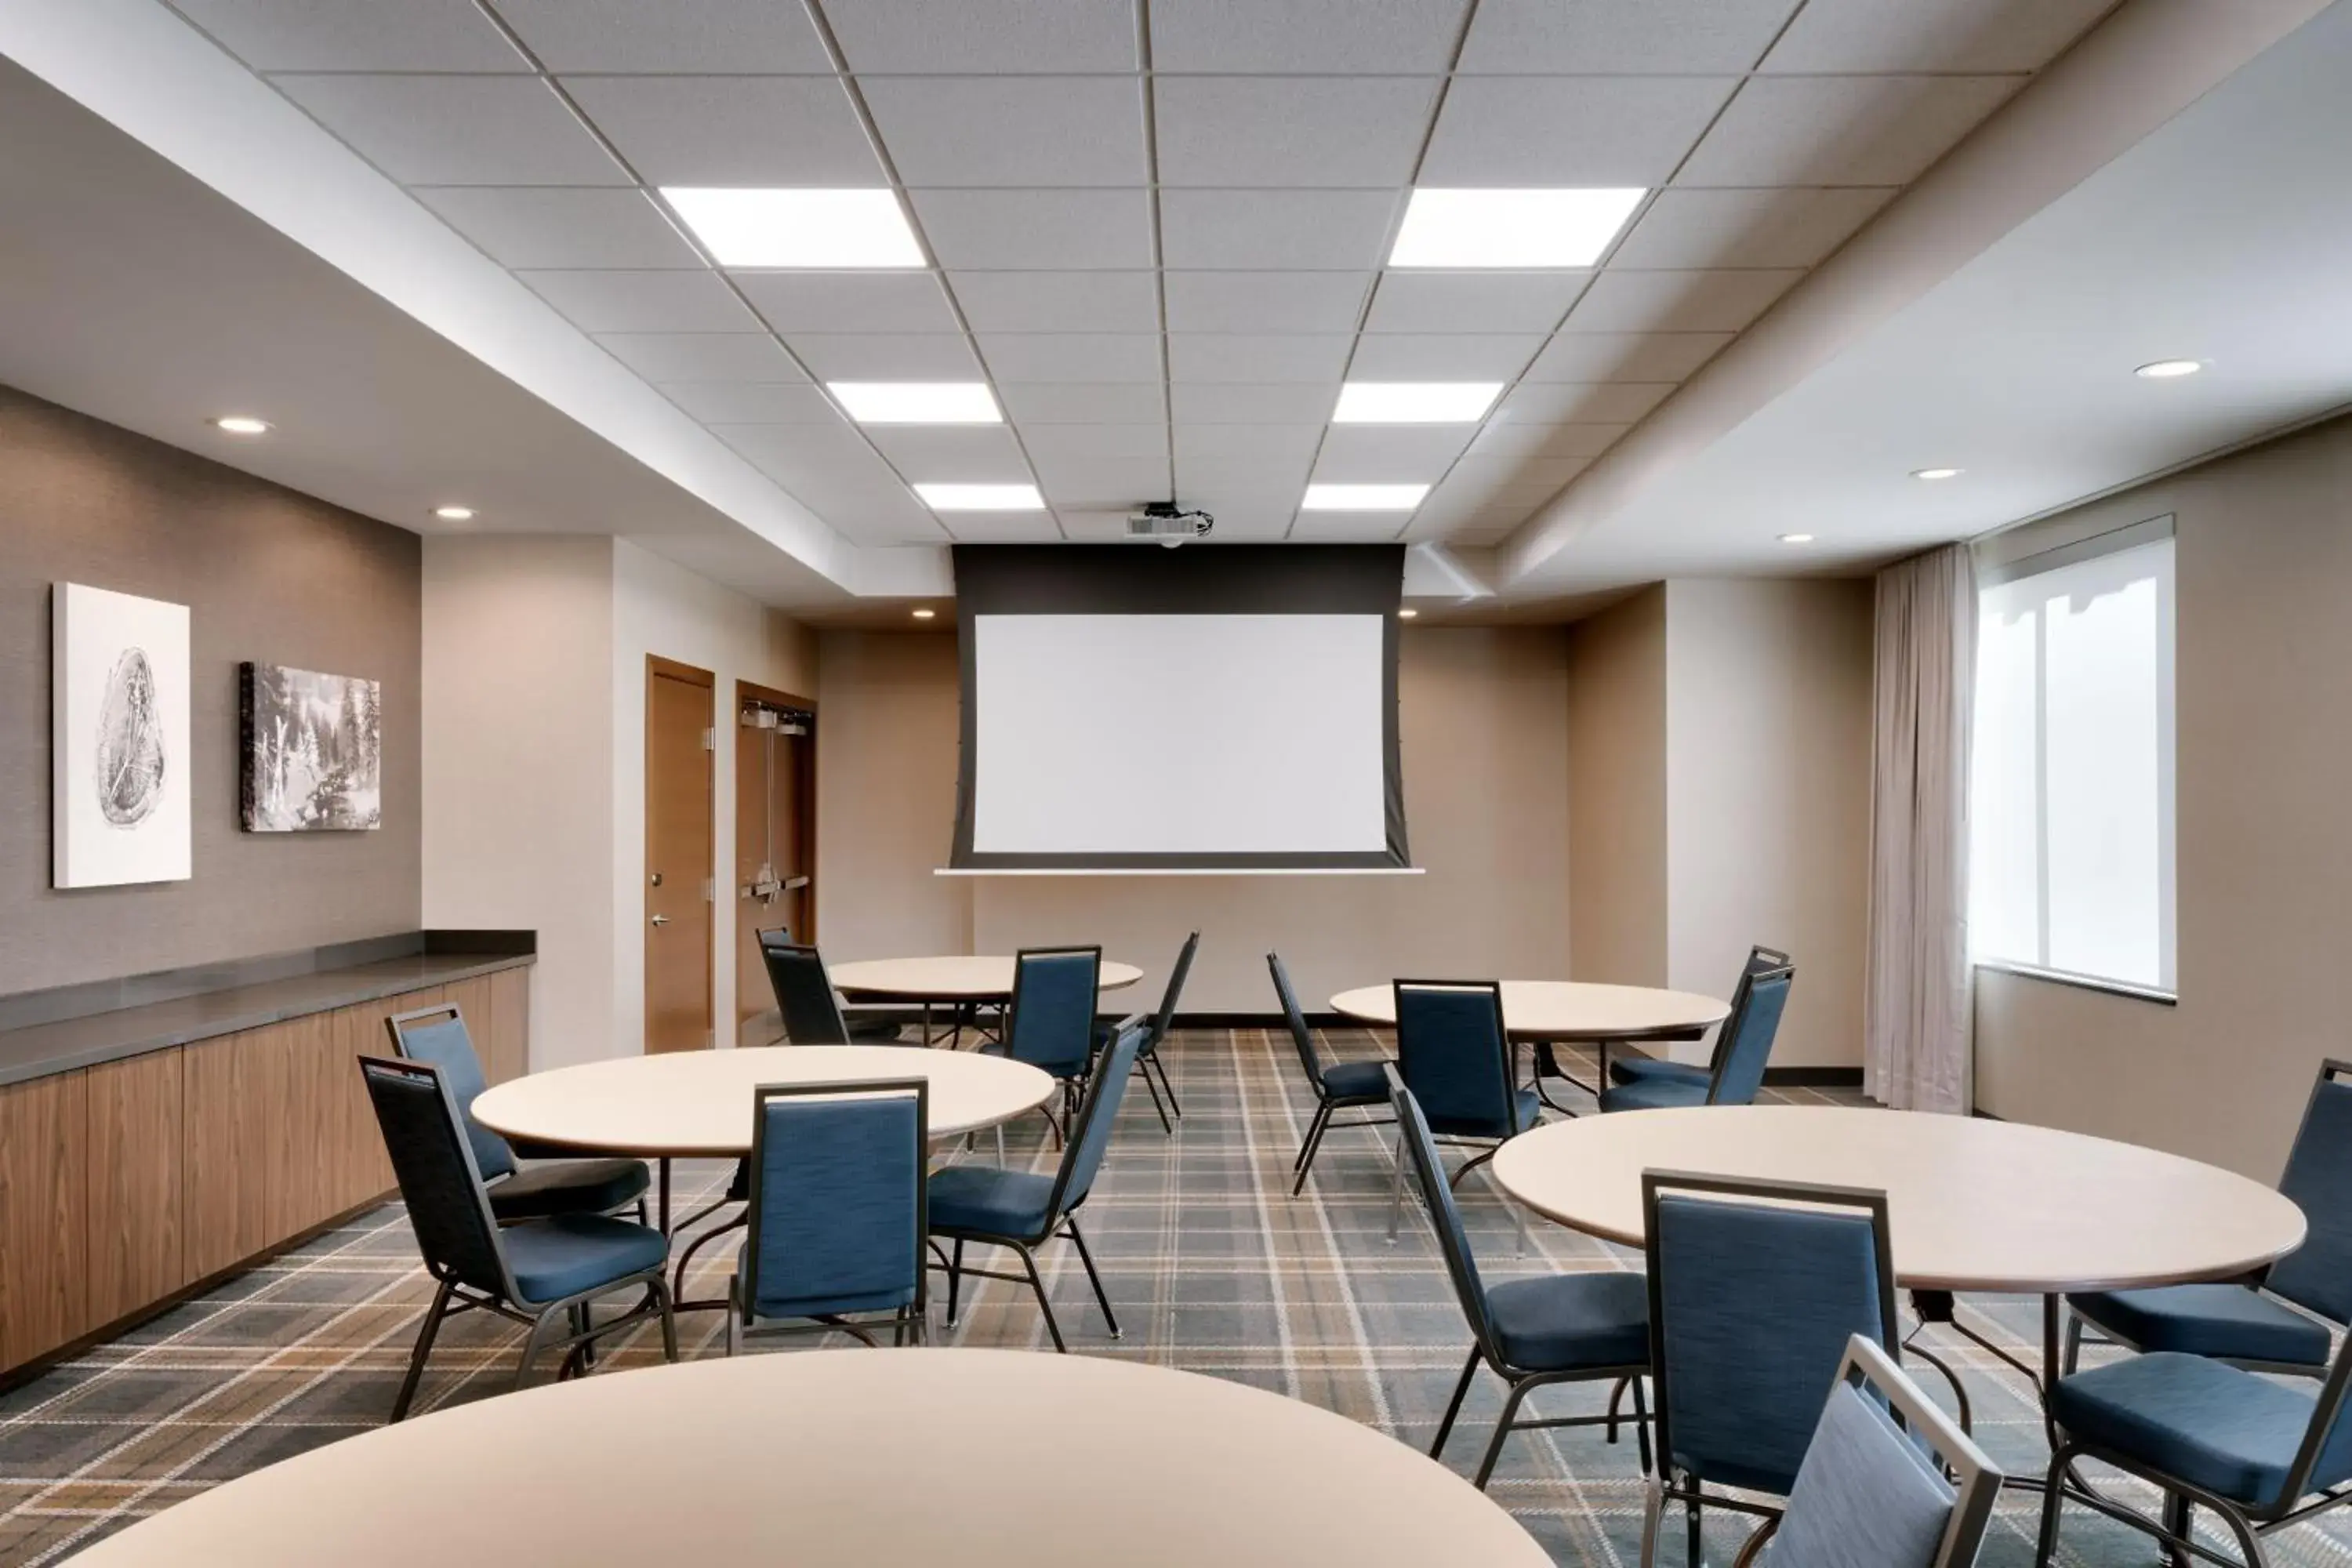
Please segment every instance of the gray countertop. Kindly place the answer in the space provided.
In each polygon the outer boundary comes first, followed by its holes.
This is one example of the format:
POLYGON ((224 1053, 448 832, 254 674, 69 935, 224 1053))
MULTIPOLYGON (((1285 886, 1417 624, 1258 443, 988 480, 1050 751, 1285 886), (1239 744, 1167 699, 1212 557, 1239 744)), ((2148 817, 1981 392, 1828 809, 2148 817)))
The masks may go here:
POLYGON ((170 1000, 0 1031, 0 1087, 474 977, 533 963, 532 952, 428 952, 219 989, 170 1000))

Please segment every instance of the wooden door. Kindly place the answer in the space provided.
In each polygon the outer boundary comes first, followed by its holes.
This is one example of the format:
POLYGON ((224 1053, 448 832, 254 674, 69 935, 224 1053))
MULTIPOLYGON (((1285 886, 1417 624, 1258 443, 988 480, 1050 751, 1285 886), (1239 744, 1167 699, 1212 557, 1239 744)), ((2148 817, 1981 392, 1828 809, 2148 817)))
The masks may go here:
MULTIPOLYGON (((737 1026, 777 1009, 757 942, 757 931, 783 928, 796 942, 815 943, 814 704, 751 682, 738 682, 736 873, 733 881, 737 952, 737 1026)), ((744 1044, 767 1044, 743 1033, 744 1044)))
POLYGON ((645 769, 646 869, 645 954, 646 1048, 648 1053, 707 1048, 713 1043, 713 823, 714 677, 709 672, 653 657, 649 661, 645 769))

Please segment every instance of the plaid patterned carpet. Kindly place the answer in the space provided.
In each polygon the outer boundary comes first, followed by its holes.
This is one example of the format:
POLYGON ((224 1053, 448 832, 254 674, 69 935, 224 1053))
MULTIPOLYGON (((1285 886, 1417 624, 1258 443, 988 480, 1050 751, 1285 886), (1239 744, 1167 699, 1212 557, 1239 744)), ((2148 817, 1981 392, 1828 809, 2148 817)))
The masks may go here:
MULTIPOLYGON (((1246 1029, 1180 1034, 1167 1049, 1186 1114, 1179 1137, 1164 1138, 1139 1088, 1127 1104, 1108 1169, 1082 1215, 1127 1336, 1108 1338, 1075 1255, 1058 1244, 1041 1260, 1073 1351, 1140 1359, 1242 1381, 1316 1403, 1425 1447, 1469 1343, 1432 1235, 1412 1209, 1397 1245, 1385 1241, 1390 1172, 1384 1133, 1335 1131, 1303 1198, 1288 1199, 1289 1166, 1313 1105, 1285 1037, 1246 1029)), ((0 1563, 47 1563, 194 1492, 378 1424, 390 1407, 428 1289, 397 1206, 376 1211, 0 1399, 0 1563)), ((1632 1438, 1612 1448, 1595 1428, 1516 1435, 1489 1489, 1564 1565, 1630 1564, 1637 1560, 1641 1488, 1632 1438)), ((1637 1268, 1637 1257, 1536 1220, 1522 1257, 1509 1210, 1475 1176, 1463 1190, 1483 1268, 1497 1279, 1526 1270, 1637 1268)), ((1969 1378, 1979 1441, 2012 1473, 2036 1472, 2045 1458, 2037 1414, 2016 1377, 1946 1331, 1930 1331, 1933 1346, 1969 1378)), ((509 1385, 520 1330, 473 1313, 445 1328, 419 1397, 419 1411, 495 1394, 509 1385)), ((949 1342, 1045 1349, 1045 1334, 1025 1289, 984 1281, 949 1342)), ((2074 1566, 2155 1563, 2151 1543, 2083 1510, 2070 1510, 2061 1561, 2074 1566)), ((2038 1358, 2038 1304, 2021 1299, 1968 1298, 1966 1321, 2031 1361, 2038 1358)), ((2015 1493, 2005 1498, 1982 1562, 1998 1568, 2031 1563, 2039 1501, 2015 1493)), ((2352 1524, 2333 1521, 2273 1538, 2273 1561, 2283 1566, 2352 1562, 2352 1524)), ((1501 1400, 1495 1380, 1482 1375, 1449 1447, 1448 1463, 1473 1468, 1501 1400)), ((1035 1121, 1009 1131, 1011 1158, 1049 1170, 1052 1155, 1035 1121)), ((1601 1392, 1571 1386, 1534 1396, 1543 1415, 1597 1410, 1601 1392)), ((680 1321, 684 1353, 717 1354, 720 1330, 714 1313, 680 1321)), ((1726 1515, 1707 1533, 1709 1561, 1728 1563, 1742 1532, 1726 1515)), ((1329 1036, 1336 1055, 1373 1055, 1381 1042, 1354 1029, 1329 1036)), ((645 1333, 607 1358, 625 1365, 657 1359, 657 1342, 645 1333)), ((717 1164, 685 1170, 684 1191, 717 1192, 726 1173, 717 1164)), ((712 1292, 731 1248, 707 1248, 696 1294, 712 1292)), ((1681 1563, 1680 1525, 1669 1531, 1662 1562, 1681 1563)), ((1853 1096, 1787 1089, 1778 1099, 1853 1100, 1853 1096)), ((1942 1392, 1932 1372, 1914 1363, 1923 1385, 1942 1392)))

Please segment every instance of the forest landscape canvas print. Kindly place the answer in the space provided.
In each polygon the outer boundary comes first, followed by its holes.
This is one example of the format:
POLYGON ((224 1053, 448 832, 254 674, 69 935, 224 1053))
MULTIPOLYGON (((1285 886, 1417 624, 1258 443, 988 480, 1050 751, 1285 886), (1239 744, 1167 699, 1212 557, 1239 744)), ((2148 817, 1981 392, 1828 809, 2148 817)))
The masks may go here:
POLYGON ((243 826, 253 832, 373 831, 381 826, 381 687, 375 680, 301 670, 271 664, 247 663, 242 666, 240 708, 243 761, 241 788, 243 826))

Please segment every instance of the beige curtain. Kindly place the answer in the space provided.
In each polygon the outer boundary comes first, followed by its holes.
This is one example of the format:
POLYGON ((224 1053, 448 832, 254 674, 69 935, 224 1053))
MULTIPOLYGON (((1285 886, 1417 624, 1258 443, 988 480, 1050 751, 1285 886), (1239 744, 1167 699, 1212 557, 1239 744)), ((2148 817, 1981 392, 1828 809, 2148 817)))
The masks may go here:
POLYGON ((1873 822, 1865 1007, 1864 1090, 1896 1109, 1965 1114, 1972 1109, 1970 977, 1966 931, 1969 755, 1977 613, 1974 566, 1969 546, 1956 543, 1882 570, 1876 578, 1874 673, 1873 822))

